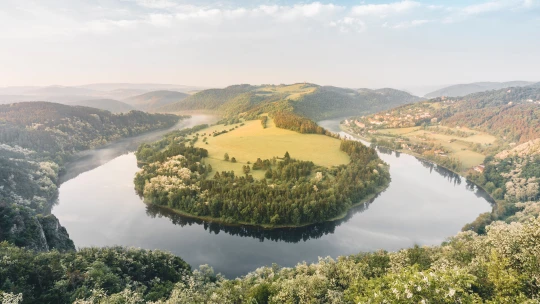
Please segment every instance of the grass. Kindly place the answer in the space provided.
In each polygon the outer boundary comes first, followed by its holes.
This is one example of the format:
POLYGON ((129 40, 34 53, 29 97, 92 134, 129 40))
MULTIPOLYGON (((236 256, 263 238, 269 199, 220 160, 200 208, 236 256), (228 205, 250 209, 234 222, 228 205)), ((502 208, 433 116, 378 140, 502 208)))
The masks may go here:
POLYGON ((378 130, 378 133, 384 134, 397 135, 403 135, 414 132, 421 129, 421 127, 410 127, 406 128, 400 128, 388 129, 384 129, 378 130))
MULTIPOLYGON (((316 87, 308 85, 300 83, 289 85, 269 86, 265 86, 257 90, 259 91, 277 93, 282 93, 289 94, 284 98, 288 99, 295 100, 306 94, 313 93, 316 89, 316 87)), ((260 95, 268 95, 268 93, 264 93, 260 95)))
MULTIPOLYGON (((200 137, 195 146, 207 149, 209 153, 209 157, 205 159, 206 163, 212 165, 214 171, 233 171, 237 174, 243 174, 242 168, 248 161, 252 163, 259 159, 271 159, 275 157, 282 157, 287 151, 293 159, 312 161, 317 165, 328 167, 350 163, 349 155, 339 150, 340 140, 326 136, 311 134, 303 134, 275 127, 272 120, 267 121, 267 128, 263 128, 259 120, 245 122, 245 126, 235 125, 218 125, 199 131, 200 137), (229 130, 237 126, 234 130, 215 137, 207 136, 214 131, 229 130), (224 153, 236 158, 237 164, 224 160, 224 153), (201 140, 206 132, 208 145, 201 140)), ((263 178, 264 170, 252 170, 250 174, 257 178, 263 178)))
POLYGON ((389 129, 384 129, 378 130, 376 137, 385 137, 385 135, 400 136, 407 138, 412 142, 419 143, 425 143, 429 142, 442 146, 450 152, 449 156, 459 159, 462 162, 464 171, 474 166, 481 164, 485 160, 485 155, 474 151, 470 148, 470 143, 484 145, 494 144, 496 141, 496 137, 483 132, 478 131, 465 128, 452 128, 440 126, 441 132, 437 133, 434 129, 426 130, 420 127, 397 128, 389 129), (471 135, 467 137, 460 137, 456 135, 450 135, 442 134, 444 129, 469 133, 471 135))

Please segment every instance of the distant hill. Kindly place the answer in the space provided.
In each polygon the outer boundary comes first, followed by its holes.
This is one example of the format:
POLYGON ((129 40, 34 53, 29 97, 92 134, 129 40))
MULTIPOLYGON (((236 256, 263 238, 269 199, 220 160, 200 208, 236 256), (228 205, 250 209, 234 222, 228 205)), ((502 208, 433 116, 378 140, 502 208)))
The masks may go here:
POLYGON ((426 98, 434 98, 444 96, 448 97, 452 97, 465 96, 474 93, 488 91, 493 90, 497 90, 512 87, 522 87, 533 84, 532 82, 522 81, 512 81, 510 82, 481 82, 466 84, 460 84, 454 85, 437 90, 432 92, 425 95, 426 98))
POLYGON ((393 128, 419 126, 431 123, 433 118, 438 123, 452 127, 463 126, 485 132, 495 136, 509 143, 523 143, 540 137, 540 88, 528 87, 514 87, 472 94, 462 97, 439 97, 426 101, 402 106, 364 118, 362 121, 371 127, 379 128, 393 128), (379 119, 379 124, 371 126, 371 121, 379 119))
POLYGON ((77 87, 81 88, 99 91, 129 90, 137 90, 145 92, 164 90, 184 92, 187 92, 196 90, 207 89, 203 87, 183 85, 167 84, 138 83, 97 83, 93 84, 88 84, 79 86, 77 87))
POLYGON ((95 96, 100 94, 99 92, 94 90, 83 88, 63 86, 50 86, 46 87, 40 88, 25 92, 25 95, 51 96, 64 96, 68 95, 89 96, 95 96))
POLYGON ((365 114, 420 100, 422 99, 402 91, 391 89, 382 89, 378 90, 362 89, 357 90, 303 83, 289 85, 272 85, 254 86, 245 84, 232 86, 222 89, 209 89, 194 94, 181 101, 162 107, 159 111, 172 112, 191 110, 210 110, 219 112, 226 116, 232 116, 242 113, 257 115, 263 113, 279 111, 291 111, 299 115, 315 120, 343 117, 354 113, 353 115, 365 114))
POLYGON ((68 105, 75 105, 95 108, 109 111, 113 113, 124 113, 128 112, 132 110, 136 110, 136 108, 130 105, 120 101, 111 99, 94 99, 90 100, 86 100, 74 102, 68 105))
POLYGON ((124 102, 138 109, 145 111, 155 111, 159 108, 185 99, 190 95, 185 93, 174 91, 167 91, 164 90, 160 91, 154 91, 131 97, 124 100, 124 102))
POLYGON ((9 87, 0 87, 0 95, 17 95, 24 94, 27 92, 35 90, 41 88, 37 86, 11 86, 9 87))
POLYGON ((540 88, 540 82, 538 82, 533 84, 532 84, 526 87, 535 88, 540 88))
POLYGON ((148 92, 148 90, 138 89, 114 89, 116 90, 107 91, 103 93, 103 98, 113 99, 117 100, 121 100, 143 94, 148 92))

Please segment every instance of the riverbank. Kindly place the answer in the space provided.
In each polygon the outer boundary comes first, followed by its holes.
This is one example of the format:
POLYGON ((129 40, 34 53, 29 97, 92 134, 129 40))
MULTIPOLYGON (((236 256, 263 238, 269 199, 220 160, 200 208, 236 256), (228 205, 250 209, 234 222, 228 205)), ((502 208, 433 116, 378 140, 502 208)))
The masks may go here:
POLYGON ((359 202, 352 205, 346 211, 339 215, 330 219, 320 222, 306 223, 298 225, 289 225, 291 224, 283 225, 255 224, 241 221, 235 222, 230 222, 222 218, 218 218, 207 216, 198 216, 176 209, 165 206, 156 205, 143 199, 142 200, 146 205, 161 208, 186 217, 203 221, 217 223, 233 227, 247 226, 261 228, 268 230, 287 228, 300 228, 322 223, 338 221, 346 217, 354 209, 363 205, 374 199, 389 187, 390 181, 385 186, 377 188, 376 192, 365 197, 359 202))
MULTIPOLYGON (((498 204, 505 202, 504 200, 498 200, 493 197, 484 187, 479 185, 473 181, 467 178, 462 174, 466 171, 461 172, 457 172, 457 171, 440 164, 435 161, 431 159, 428 159, 422 155, 409 150, 395 150, 387 147, 381 146, 387 149, 397 152, 407 154, 432 163, 445 169, 462 177, 466 179, 473 184, 478 188, 484 191, 489 198, 489 202, 491 203, 492 207, 492 213, 493 213, 498 204)), ((362 140, 369 143, 369 139, 350 132, 346 129, 340 124, 339 125, 340 130, 355 138, 362 140)), ((482 216, 482 213, 476 218, 482 216)), ((465 226, 470 224, 468 222, 465 226)))

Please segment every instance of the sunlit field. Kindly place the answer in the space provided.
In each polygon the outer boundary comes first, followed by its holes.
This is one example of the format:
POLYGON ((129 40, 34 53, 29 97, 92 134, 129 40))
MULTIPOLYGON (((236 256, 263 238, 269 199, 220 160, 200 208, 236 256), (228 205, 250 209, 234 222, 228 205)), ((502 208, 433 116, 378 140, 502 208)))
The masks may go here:
MULTIPOLYGON (((349 163, 349 158, 347 154, 339 150, 340 140, 323 135, 303 134, 275 127, 272 120, 267 121, 267 128, 263 128, 259 120, 245 122, 244 127, 239 124, 225 126, 221 125, 213 126, 198 132, 200 136, 195 146, 207 149, 210 157, 205 161, 212 166, 214 171, 228 171, 233 170, 238 174, 243 174, 242 168, 248 161, 252 163, 259 159, 271 159, 275 157, 282 157, 287 152, 294 158, 313 162, 317 165, 329 167, 349 163), (211 134, 215 131, 229 130, 235 127, 233 131, 213 137, 211 134), (224 160, 224 153, 236 159, 237 163, 224 160), (202 141, 205 133, 208 144, 202 141)), ((251 172, 256 178, 262 178, 264 171, 260 170, 251 172)))

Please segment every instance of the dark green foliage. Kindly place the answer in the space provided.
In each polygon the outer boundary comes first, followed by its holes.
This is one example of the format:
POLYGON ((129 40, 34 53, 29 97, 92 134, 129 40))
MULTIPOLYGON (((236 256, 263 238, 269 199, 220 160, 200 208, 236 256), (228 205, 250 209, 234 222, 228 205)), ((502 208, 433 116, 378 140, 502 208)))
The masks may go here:
POLYGON ((268 127, 267 126, 268 116, 261 116, 261 124, 263 127, 264 128, 268 127))
POLYGON ((180 117, 173 115, 150 114, 135 111, 125 114, 113 114, 109 112, 87 107, 71 106, 45 102, 26 102, 0 106, 0 200, 3 219, 1 223, 0 241, 7 240, 19 246, 40 250, 47 250, 55 248, 59 250, 73 250, 74 246, 67 233, 54 216, 47 215, 58 196, 58 176, 63 166, 76 152, 100 146, 123 137, 136 135, 161 128, 172 127, 180 117))
POLYGON ((70 155, 74 152, 97 147, 114 140, 139 134, 149 131, 173 126, 178 121, 179 117, 174 115, 152 114, 135 111, 125 114, 112 114, 106 111, 84 107, 76 107, 46 102, 25 102, 7 105, 0 105, 0 142, 29 149, 53 160, 58 157, 63 158, 70 155))
POLYGON ((299 225, 324 221, 343 214, 354 204, 359 202, 367 196, 378 191, 389 182, 389 173, 378 157, 374 149, 369 148, 356 141, 342 141, 341 149, 351 157, 351 164, 331 168, 317 167, 311 162, 295 160, 288 153, 279 161, 258 159, 253 165, 254 170, 266 169, 265 177, 272 180, 254 180, 245 165, 244 176, 237 176, 232 172, 216 172, 212 180, 207 178, 208 172, 203 163, 206 150, 185 147, 176 136, 167 136, 176 138, 176 142, 164 146, 166 139, 151 145, 146 144, 140 147, 137 156, 140 163, 164 162, 169 157, 180 154, 184 156, 182 166, 198 174, 182 181, 184 186, 165 192, 145 188, 153 178, 160 176, 176 176, 159 173, 160 164, 145 165, 142 172, 138 173, 135 179, 136 191, 150 203, 160 206, 165 206, 198 216, 218 218, 228 222, 244 222, 261 225, 299 225), (155 152, 145 152, 145 158, 140 158, 141 153, 151 149, 155 152), (320 177, 311 178, 317 172, 320 177), (177 154, 171 152, 173 147, 177 154))
POLYGON ((202 91, 174 104, 163 107, 163 111, 175 112, 185 110, 209 110, 216 111, 227 117, 235 117, 242 112, 245 119, 258 119, 261 114, 280 112, 292 112, 305 117, 316 120, 353 115, 365 114, 390 108, 402 104, 418 101, 421 99, 405 92, 391 89, 371 90, 367 89, 355 90, 332 87, 323 87, 312 84, 303 84, 303 88, 315 88, 314 92, 305 94, 298 100, 290 100, 288 94, 275 91, 263 91, 260 86, 240 85, 231 86, 223 89, 211 89, 202 91))
MULTIPOLYGON (((160 110, 174 112, 184 110, 216 110, 225 104, 236 98, 240 95, 248 92, 254 89, 255 87, 248 85, 236 85, 221 89, 210 89, 198 92, 181 101, 161 108, 160 110)), ((245 102, 245 99, 240 98, 241 103, 245 102)))
POLYGON ((280 128, 286 129, 294 131, 301 133, 320 134, 326 135, 333 136, 332 133, 319 126, 313 121, 309 119, 295 114, 291 112, 285 112, 281 111, 272 114, 272 117, 276 126, 280 128))
POLYGON ((85 248, 75 252, 60 253, 56 250, 42 253, 37 253, 10 245, 5 242, 0 244, 0 256, 9 258, 9 263, 1 262, 0 273, 0 290, 7 292, 23 294, 23 303, 70 303, 79 298, 85 298, 90 296, 93 289, 101 288, 108 294, 118 293, 127 288, 135 290, 143 294, 147 300, 154 300, 166 297, 170 294, 174 283, 183 281, 183 277, 191 273, 190 266, 180 258, 166 252, 135 249, 128 249, 120 247, 102 248, 85 248))
POLYGON ((147 111, 155 111, 160 108, 167 105, 183 100, 191 95, 185 93, 174 91, 161 90, 159 91, 154 91, 131 97, 124 100, 124 102, 130 105, 135 107, 140 110, 147 111))
POLYGON ((523 167, 521 175, 524 178, 530 178, 534 177, 536 178, 540 178, 540 155, 537 155, 523 167))
POLYGON ((63 251, 75 250, 75 246, 70 239, 65 228, 60 225, 57 218, 53 215, 41 216, 36 216, 35 211, 29 208, 19 205, 0 202, 0 240, 9 242, 18 246, 38 251, 46 251, 52 249, 63 251))
POLYGON ((396 106, 421 100, 420 98, 401 91, 390 89, 373 90, 365 89, 354 90, 327 86, 317 88, 314 93, 305 95, 297 101, 290 102, 294 108, 295 113, 309 118, 314 120, 318 120, 355 115, 362 115, 392 108, 396 106))
POLYGON ((109 111, 112 113, 127 113, 133 110, 136 110, 136 108, 130 105, 117 100, 109 99, 93 99, 91 100, 86 100, 69 103, 69 105, 83 106, 88 107, 109 111))

